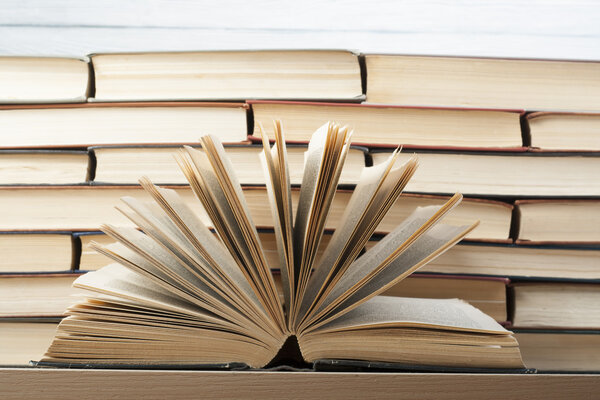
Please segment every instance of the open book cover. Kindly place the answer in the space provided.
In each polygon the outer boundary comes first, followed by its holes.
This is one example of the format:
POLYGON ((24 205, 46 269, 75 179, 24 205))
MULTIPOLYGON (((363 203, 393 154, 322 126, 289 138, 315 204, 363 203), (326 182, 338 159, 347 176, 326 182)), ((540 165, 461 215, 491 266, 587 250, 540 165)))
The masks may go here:
POLYGON ((118 209, 140 229, 105 225, 102 230, 118 242, 107 246, 95 245, 96 250, 117 262, 79 277, 73 285, 91 292, 85 300, 70 307, 40 365, 150 367, 156 366, 245 365, 256 368, 277 364, 283 350, 295 355, 297 363, 313 363, 319 360, 347 360, 420 367, 523 369, 518 343, 511 333, 485 314, 459 299, 423 299, 377 296, 457 243, 477 225, 451 226, 442 220, 462 199, 457 193, 443 205, 418 208, 372 248, 364 252, 365 245, 418 167, 415 157, 398 166, 396 151, 380 164, 364 168, 340 224, 324 249, 320 247, 327 217, 350 144, 351 129, 329 122, 313 134, 306 153, 298 207, 293 211, 285 141, 280 122, 274 122, 275 144, 271 147, 265 133, 261 158, 275 232, 280 265, 269 265, 241 187, 221 144, 214 136, 201 137, 202 149, 184 147, 176 158, 194 193, 209 215, 215 230, 209 229, 173 190, 157 187, 144 177, 139 181, 154 201, 142 202, 126 196, 118 209), (283 293, 278 293, 271 270, 280 269, 283 293), (295 349, 282 349, 286 343, 297 343, 295 349))

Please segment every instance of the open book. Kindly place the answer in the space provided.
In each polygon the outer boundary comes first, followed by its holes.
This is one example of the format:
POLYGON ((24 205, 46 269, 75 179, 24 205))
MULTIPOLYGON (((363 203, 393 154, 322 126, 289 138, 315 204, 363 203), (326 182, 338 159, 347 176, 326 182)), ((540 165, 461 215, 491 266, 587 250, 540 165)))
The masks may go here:
POLYGON ((136 224, 140 230, 107 225, 102 229, 118 242, 107 246, 96 245, 96 250, 117 262, 76 279, 75 286, 94 292, 86 300, 71 307, 41 363, 101 365, 190 365, 241 362, 255 368, 269 365, 289 338, 296 337, 304 362, 333 359, 391 362, 406 365, 488 368, 523 368, 518 345, 511 333, 477 309, 460 300, 413 299, 377 296, 457 243, 477 225, 453 226, 440 222, 462 199, 457 193, 445 205, 418 208, 392 232, 363 254, 364 246, 414 173, 418 162, 414 158, 398 166, 396 152, 379 165, 364 168, 343 217, 325 249, 319 249, 327 216, 350 144, 351 130, 329 122, 314 132, 306 154, 299 204, 293 216, 286 147, 280 123, 274 122, 275 143, 272 148, 263 133, 264 150, 261 156, 272 213, 279 257, 279 265, 268 265, 259 236, 233 168, 218 140, 212 136, 201 137, 202 150, 184 147, 176 158, 194 192, 210 216, 215 231, 208 228, 173 191, 155 186, 146 178, 139 181, 154 200, 146 204, 128 197, 122 199, 126 206, 118 209, 136 224), (271 270, 280 269, 283 294, 279 296, 271 270))

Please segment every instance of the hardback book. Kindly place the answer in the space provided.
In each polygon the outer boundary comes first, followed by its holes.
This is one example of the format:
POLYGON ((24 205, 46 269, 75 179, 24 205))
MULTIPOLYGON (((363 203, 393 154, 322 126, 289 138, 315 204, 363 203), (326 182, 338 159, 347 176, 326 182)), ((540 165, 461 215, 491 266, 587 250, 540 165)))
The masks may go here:
POLYGON ((404 55, 386 55, 366 54, 365 58, 367 74, 367 102, 372 103, 430 106, 502 108, 514 108, 535 111, 600 111, 600 62, 587 61, 534 60, 516 59, 420 56, 404 55))
MULTIPOLYGON (((91 147, 96 161, 94 181, 103 184, 137 184, 140 176, 146 176, 158 184, 186 184, 185 176, 181 172, 174 157, 181 147, 164 146, 137 146, 133 147, 91 147)), ((228 145, 225 149, 234 166, 236 174, 241 184, 248 185, 259 185, 264 183, 259 156, 263 146, 253 145, 228 145)), ((365 165, 367 148, 350 147, 339 182, 343 185, 356 184, 361 171, 365 165)), ((306 145, 288 145, 288 160, 290 168, 290 180, 293 185, 299 185, 302 180, 302 175, 306 145)))
POLYGON ((102 254, 99 253, 92 248, 92 243, 96 243, 105 246, 114 243, 114 239, 100 231, 90 231, 86 232, 76 232, 72 235, 80 250, 77 267, 79 271, 95 271, 111 263, 111 259, 102 254))
POLYGON ((132 103, 35 105, 22 105, 0 106, 0 130, 6 133, 0 144, 0 148, 50 148, 83 147, 112 144, 178 144, 197 143, 198 138, 202 133, 211 132, 219 137, 222 142, 237 143, 247 140, 247 105, 238 103, 203 103, 191 102, 179 103, 167 102, 143 103, 132 103))
POLYGON ((362 90, 362 81, 358 55, 348 51, 338 50, 265 50, 261 51, 223 51, 102 54, 90 54, 95 76, 95 92, 92 101, 189 100, 223 100, 276 99, 358 101, 364 98, 362 90))
POLYGON ((29 365, 30 361, 40 359, 52 341, 55 332, 60 319, 42 319, 36 318, 20 319, 0 318, 0 367, 18 366, 21 367, 29 365))
POLYGON ((600 285, 596 283, 548 282, 523 282, 513 284, 514 299, 513 324, 514 328, 537 328, 546 329, 550 328, 571 329, 600 329, 600 310, 597 306, 600 302, 600 285))
MULTIPOLYGON (((575 280, 600 280, 600 273, 598 266, 598 260, 600 256, 600 249, 562 246, 540 246, 505 244, 480 242, 463 242, 422 268, 421 271, 435 273, 503 276, 518 279, 534 279, 554 280, 558 279, 575 280)), ((370 241, 366 247, 375 245, 377 241, 370 241)))
MULTIPOLYGON (((122 196, 149 198, 148 194, 139 186, 126 186, 112 185, 107 186, 38 186, 34 187, 12 186, 0 187, 0 231, 23 230, 56 230, 89 231, 98 230, 103 223, 133 226, 128 219, 114 208, 122 196)), ((511 221, 512 206, 506 203, 500 202, 466 198, 457 207, 452 215, 446 216, 449 223, 463 224, 471 220, 473 215, 477 215, 481 222, 474 230, 467 235, 469 239, 481 239, 497 241, 504 241, 508 240, 511 221)), ((386 218, 382 220, 375 231, 379 233, 388 233, 416 207, 443 204, 448 200, 449 196, 405 195, 393 204, 386 218)), ((265 205, 268 200, 266 187, 244 187, 243 191, 255 224, 260 227, 272 228, 274 224, 271 212, 265 205)), ((343 211, 353 192, 348 189, 338 189, 330 208, 330 215, 326 223, 326 229, 336 229, 342 217, 343 211)), ((213 225, 201 204, 197 202, 191 189, 180 185, 172 187, 203 221, 208 227, 213 225)), ((298 188, 291 188, 292 207, 297 207, 300 192, 298 188)))
POLYGON ((87 60, 74 58, 42 57, 1 56, 0 61, 0 104, 5 103, 68 103, 85 102, 88 96, 89 84, 89 65, 87 60))
POLYGON ((77 302, 78 298, 86 293, 71 286, 80 273, 64 273, 62 274, 20 274, 0 275, 0 318, 52 318, 62 317, 69 306, 77 302))
POLYGON ((516 330, 515 335, 519 342, 521 353, 524 361, 528 367, 533 368, 541 372, 600 372, 600 331, 552 330, 516 330))
POLYGON ((600 243, 600 200, 548 199, 540 200, 519 200, 515 202, 517 221, 517 243, 523 243, 570 243, 596 244, 600 243))
MULTIPOLYGON (((466 195, 478 196, 541 197, 571 197, 596 196, 600 195, 600 185, 595 184, 600 173, 600 156, 596 153, 579 153, 575 154, 555 153, 527 153, 441 152, 422 152, 419 155, 420 168, 405 190, 412 192, 429 193, 452 193, 459 191, 466 195)), ((372 151, 373 163, 379 162, 389 156, 388 152, 372 151)), ((403 160, 409 157, 409 153, 401 155, 403 160)))
MULTIPOLYGON (((369 146, 386 146, 393 147, 401 145, 405 148, 415 147, 456 148, 477 148, 515 150, 523 149, 520 119, 523 112, 512 110, 493 110, 458 108, 432 108, 383 105, 297 102, 274 101, 249 101, 254 119, 254 132, 258 132, 260 123, 266 126, 274 119, 280 119, 286 131, 286 140, 293 142, 307 142, 310 138, 310 133, 319 127, 323 119, 331 118, 337 122, 353 126, 354 132, 352 139, 353 144, 369 146)), ((260 137, 252 136, 249 138, 260 141, 260 137)), ((275 139, 271 134, 270 139, 275 139)))
POLYGON ((103 231, 118 241, 114 245, 94 247, 117 263, 79 277, 73 285, 92 292, 84 301, 70 307, 40 365, 153 365, 188 366, 237 362, 260 368, 274 361, 286 343, 297 342, 298 363, 326 359, 362 360, 420 366, 523 369, 516 339, 489 316, 458 299, 417 299, 379 295, 462 239, 478 223, 456 226, 439 221, 461 201, 458 193, 441 206, 418 208, 377 246, 361 255, 362 249, 417 167, 416 158, 400 165, 395 154, 381 164, 365 168, 339 226, 320 258, 316 255, 350 142, 351 130, 328 122, 315 132, 308 147, 298 207, 294 216, 291 204, 291 188, 284 137, 277 122, 274 127, 277 140, 272 149, 266 137, 262 159, 278 250, 283 296, 281 301, 257 231, 231 162, 217 138, 210 136, 201 137, 202 151, 188 147, 177 157, 193 191, 208 212, 218 237, 190 210, 174 191, 153 185, 147 178, 140 181, 154 201, 147 203, 124 197, 125 206, 120 210, 141 229, 103 225, 103 231))
POLYGON ((554 151, 600 151, 600 113, 586 113, 544 112, 535 112, 527 115, 526 119, 527 121, 531 146, 536 149, 554 151))
POLYGON ((0 267, 0 274, 7 273, 33 273, 64 272, 71 271, 74 266, 74 256, 75 252, 70 232, 50 232, 28 231, 17 232, 13 231, 0 232, 0 267))
POLYGON ((67 184, 85 184, 89 176, 89 157, 87 152, 79 151, 39 150, 0 150, 0 185, 22 185, 67 184))
MULTIPOLYGON (((0 231, 82 231, 99 230, 101 223, 111 223, 119 225, 133 225, 128 219, 115 209, 121 197, 126 196, 136 196, 140 198, 150 198, 139 186, 60 186, 0 186, 0 231)), ((204 219, 206 223, 210 223, 201 205, 194 200, 192 191, 188 188, 178 187, 176 189, 199 217, 204 219)))
MULTIPOLYGON (((480 223, 474 230, 467 234, 468 239, 479 239, 491 241, 505 242, 508 240, 511 222, 512 205, 503 202, 470 198, 463 198, 462 202, 456 207, 452 214, 446 217, 446 221, 453 224, 464 224, 471 220, 473 215, 477 215, 480 223)), ((391 207, 386 216, 375 229, 375 233, 386 234, 392 231, 398 223, 408 217, 411 211, 418 207, 433 206, 440 206, 448 200, 449 196, 439 196, 407 194, 400 197, 391 207)), ((269 210, 264 207, 267 197, 267 191, 265 187, 244 187, 244 194, 254 221, 257 226, 268 228, 275 226, 269 210)), ((329 215, 324 227, 329 230, 334 230, 340 227, 346 205, 351 199, 353 191, 345 189, 338 189, 332 201, 329 211, 329 215)), ((300 199, 300 189, 295 187, 291 191, 292 207, 295 213, 300 199)))
MULTIPOLYGON (((507 307, 506 286, 510 280, 504 278, 460 275, 416 273, 403 280, 383 293, 384 296, 435 298, 460 298, 479 309, 499 322, 507 322, 507 307)), ((86 232, 75 235, 81 240, 81 257, 78 270, 85 271, 97 270, 111 263, 111 259, 93 250, 92 242, 97 245, 107 246, 115 242, 113 238, 101 232, 86 232)), ((271 230, 258 230, 259 237, 265 256, 268 265, 278 265, 278 254, 275 233, 271 230)), ((325 232, 317 251, 317 259, 322 255, 330 241, 332 236, 331 232, 325 232)), ((281 274, 276 269, 273 273, 279 296, 283 296, 281 274)))

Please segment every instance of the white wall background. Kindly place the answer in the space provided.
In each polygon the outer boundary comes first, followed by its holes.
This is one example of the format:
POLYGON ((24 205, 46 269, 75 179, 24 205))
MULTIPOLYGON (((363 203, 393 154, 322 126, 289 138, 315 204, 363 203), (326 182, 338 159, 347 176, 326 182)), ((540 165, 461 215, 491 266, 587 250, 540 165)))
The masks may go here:
POLYGON ((0 0, 0 55, 83 55, 94 52, 168 50, 300 48, 344 48, 367 52, 462 55, 540 58, 589 59, 600 60, 600 1, 507 1, 463 0, 452 1, 360 0, 345 1, 293 0, 221 0, 203 1, 181 0, 53 0, 0 0))

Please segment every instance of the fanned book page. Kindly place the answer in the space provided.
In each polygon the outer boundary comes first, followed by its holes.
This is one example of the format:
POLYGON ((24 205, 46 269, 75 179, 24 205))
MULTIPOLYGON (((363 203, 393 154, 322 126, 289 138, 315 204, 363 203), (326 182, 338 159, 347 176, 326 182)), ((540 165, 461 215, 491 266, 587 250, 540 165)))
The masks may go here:
POLYGON ((146 203, 127 196, 118 208, 138 228, 104 225, 102 230, 117 242, 109 245, 92 244, 96 250, 116 263, 79 277, 73 285, 90 292, 86 299, 70 307, 40 365, 151 367, 155 366, 188 367, 236 363, 258 368, 276 363, 284 343, 298 343, 298 363, 329 359, 395 363, 399 365, 461 368, 523 369, 518 344, 512 334, 476 308, 456 299, 391 298, 379 295, 456 244, 477 226, 475 218, 471 225, 455 226, 441 221, 461 202, 462 196, 456 193, 444 205, 418 208, 366 253, 363 249, 416 170, 419 161, 414 157, 401 164, 396 151, 382 163, 363 169, 337 230, 330 238, 323 234, 352 136, 352 128, 328 122, 316 131, 308 145, 297 211, 293 212, 289 166, 283 126, 276 120, 273 129, 274 145, 263 135, 262 163, 278 256, 268 258, 240 184, 219 140, 213 136, 202 137, 200 150, 184 147, 176 158, 195 195, 211 220, 210 228, 174 190, 157 187, 145 177, 139 180, 151 199, 146 203), (279 288, 272 271, 281 275, 279 288))

